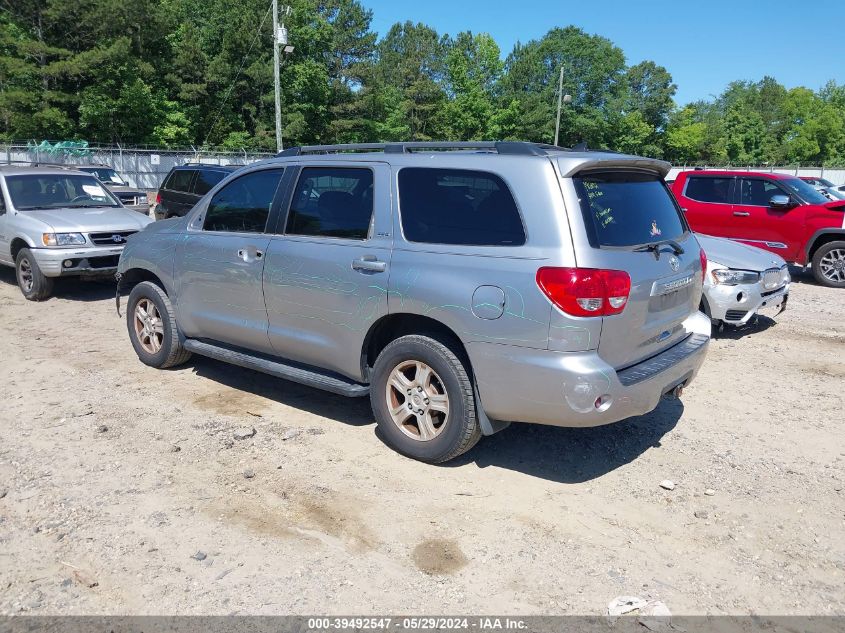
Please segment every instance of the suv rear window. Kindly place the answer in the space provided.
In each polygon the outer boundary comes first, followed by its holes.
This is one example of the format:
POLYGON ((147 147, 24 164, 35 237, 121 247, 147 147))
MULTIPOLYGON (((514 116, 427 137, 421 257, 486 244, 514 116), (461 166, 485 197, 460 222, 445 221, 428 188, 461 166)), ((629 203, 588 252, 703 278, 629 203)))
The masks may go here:
POLYGON ((402 226, 405 238, 412 242, 485 246, 518 246, 525 244, 525 232, 515 201, 504 181, 495 174, 479 171, 429 168, 403 168, 398 175, 402 226))
POLYGON ((179 169, 173 171, 162 188, 174 191, 186 192, 189 191, 192 178, 196 171, 191 169, 179 169))
POLYGON ((199 170, 193 188, 195 194, 202 196, 209 192, 213 187, 224 179, 228 174, 224 172, 212 170, 199 170))
POLYGON ((686 226, 670 193, 661 179, 652 175, 629 172, 603 172, 587 174, 573 178, 581 205, 590 244, 594 246, 626 247, 650 243, 664 239, 677 239, 686 232, 686 226))
POLYGON ((730 191, 733 179, 732 177, 697 177, 693 176, 688 178, 683 195, 688 198, 699 202, 725 204, 731 204, 730 191))

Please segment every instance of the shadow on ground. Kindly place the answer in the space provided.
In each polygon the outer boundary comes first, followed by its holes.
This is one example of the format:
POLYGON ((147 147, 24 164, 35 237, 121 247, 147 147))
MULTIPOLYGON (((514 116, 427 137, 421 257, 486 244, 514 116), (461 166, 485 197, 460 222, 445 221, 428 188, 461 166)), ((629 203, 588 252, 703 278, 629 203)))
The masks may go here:
POLYGON ((776 325, 777 321, 769 317, 760 315, 756 321, 750 320, 748 324, 740 326, 725 325, 723 329, 713 328, 713 338, 717 339, 736 340, 761 333, 776 325))
POLYGON ((602 476, 633 461, 650 448, 659 447, 662 437, 676 426, 683 413, 683 404, 678 400, 662 400, 657 409, 649 414, 606 426, 587 428, 569 428, 524 424, 513 424, 507 429, 493 436, 485 438, 471 451, 448 465, 474 463, 480 467, 494 466, 561 483, 582 483, 602 476))
MULTIPOLYGON (((578 483, 592 480, 631 462, 650 448, 659 446, 662 437, 675 427, 683 413, 683 404, 677 400, 662 400, 655 412, 615 424, 600 427, 579 429, 525 424, 515 424, 494 436, 483 438, 474 449, 443 467, 453 467, 473 463, 480 467, 495 466, 562 483, 578 483)), ((368 398, 347 398, 202 357, 194 357, 191 362, 196 374, 230 388, 236 389, 348 425, 362 426, 375 424, 368 398)))
POLYGON ((236 389, 320 416, 353 426, 362 426, 375 423, 368 398, 348 398, 305 386, 258 372, 195 355, 190 361, 196 374, 230 388, 236 389))
MULTIPOLYGON (((74 277, 56 279, 52 296, 44 301, 48 303, 55 298, 60 298, 74 301, 91 302, 112 298, 115 294, 115 281, 112 277, 94 278, 87 279, 74 277)), ((16 273, 14 269, 6 266, 0 266, 0 282, 17 287, 16 273)))

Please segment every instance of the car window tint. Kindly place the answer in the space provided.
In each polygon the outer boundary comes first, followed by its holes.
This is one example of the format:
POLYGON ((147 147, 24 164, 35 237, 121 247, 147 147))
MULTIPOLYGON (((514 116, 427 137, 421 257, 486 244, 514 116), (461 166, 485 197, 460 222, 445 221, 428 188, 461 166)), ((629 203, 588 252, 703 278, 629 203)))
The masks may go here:
POLYGON ((196 170, 184 169, 179 170, 175 170, 167 181, 166 188, 173 191, 186 192, 189 190, 192 178, 196 170))
POLYGON ((204 230, 213 231, 259 233, 264 231, 272 204, 283 173, 282 168, 253 172, 240 177, 225 185, 211 200, 206 211, 204 230))
POLYGON ((194 193, 200 195, 204 195, 209 192, 212 188, 224 179, 227 174, 224 172, 212 170, 199 170, 194 185, 194 193))
POLYGON ((624 247, 650 243, 660 240, 681 238, 686 231, 686 227, 670 193, 660 178, 646 174, 631 172, 604 172, 590 174, 573 178, 591 244, 598 246, 624 247))
POLYGON ((356 168, 313 168, 302 169, 292 200, 286 228, 286 234, 357 239, 367 239, 373 210, 373 173, 370 169, 356 168))
POLYGON ((742 179, 741 183, 740 204, 754 206, 769 206, 771 198, 776 195, 786 195, 785 191, 771 181, 759 179, 742 179))
POLYGON ((688 181, 683 195, 690 199, 702 202, 727 204, 731 204, 730 197, 730 190, 732 178, 706 177, 690 177, 688 181))
POLYGON ((413 242, 486 246, 517 246, 525 243, 525 232, 515 201, 504 181, 495 174, 479 171, 429 168, 404 168, 399 173, 399 193, 402 227, 405 238, 413 242))

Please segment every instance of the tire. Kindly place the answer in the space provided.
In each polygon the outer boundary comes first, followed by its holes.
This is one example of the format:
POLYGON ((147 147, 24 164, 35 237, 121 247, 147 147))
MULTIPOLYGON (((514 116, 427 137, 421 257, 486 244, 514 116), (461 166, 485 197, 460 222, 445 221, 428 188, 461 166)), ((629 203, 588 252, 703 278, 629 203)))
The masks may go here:
POLYGON ((471 449, 481 437, 481 430, 476 415, 474 393, 471 380, 464 362, 445 344, 428 336, 410 335, 395 339, 382 350, 374 365, 371 383, 371 404, 380 431, 386 443, 400 454, 428 463, 440 463, 448 461, 471 449), (424 410, 424 416, 415 413, 424 410), (404 380, 394 373, 400 373, 404 380))
POLYGON ((812 260, 812 273, 819 284, 829 287, 840 288, 845 288, 845 241, 833 241, 822 245, 814 254, 812 260))
POLYGON ((163 369, 183 364, 191 357, 191 353, 182 347, 171 302, 165 292, 156 284, 146 281, 138 284, 131 291, 127 305, 127 327, 130 340, 141 362, 150 366, 163 369), (149 317, 149 322, 143 318, 142 313, 149 317))
POLYGON ((54 279, 45 276, 41 270, 30 249, 24 248, 18 252, 16 259, 16 276, 18 285, 22 293, 27 300, 34 301, 41 301, 49 297, 52 293, 54 286, 54 279))

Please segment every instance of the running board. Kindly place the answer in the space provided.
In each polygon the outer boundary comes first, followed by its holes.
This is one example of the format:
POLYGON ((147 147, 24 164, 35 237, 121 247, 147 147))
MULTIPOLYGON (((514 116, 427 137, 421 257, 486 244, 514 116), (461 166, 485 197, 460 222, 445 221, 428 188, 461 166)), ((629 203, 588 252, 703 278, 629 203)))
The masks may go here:
POLYGON ((257 371, 314 388, 349 397, 363 397, 369 395, 369 386, 353 382, 338 376, 323 374, 315 371, 273 360, 266 359, 193 339, 187 339, 184 343, 184 348, 193 353, 249 369, 257 371))

